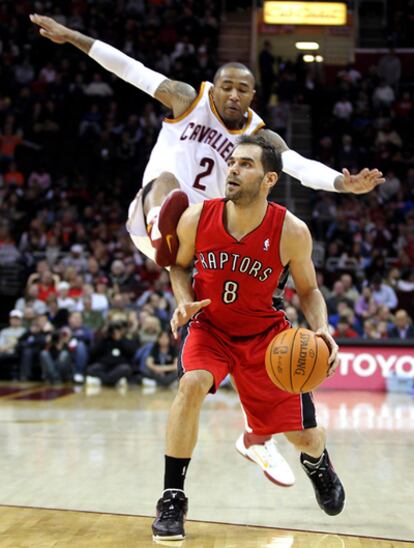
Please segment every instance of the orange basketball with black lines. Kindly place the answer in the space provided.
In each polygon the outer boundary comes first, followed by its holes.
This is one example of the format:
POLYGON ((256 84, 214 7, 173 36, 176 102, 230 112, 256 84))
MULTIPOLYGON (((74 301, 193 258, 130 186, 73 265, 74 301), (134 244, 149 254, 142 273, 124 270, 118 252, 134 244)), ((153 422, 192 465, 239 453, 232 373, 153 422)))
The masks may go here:
POLYGON ((316 336, 314 332, 303 328, 290 328, 276 335, 267 348, 265 360, 267 373, 274 384, 283 391, 298 394, 312 391, 326 379, 329 367, 328 360, 330 352, 328 346, 322 338, 316 336))

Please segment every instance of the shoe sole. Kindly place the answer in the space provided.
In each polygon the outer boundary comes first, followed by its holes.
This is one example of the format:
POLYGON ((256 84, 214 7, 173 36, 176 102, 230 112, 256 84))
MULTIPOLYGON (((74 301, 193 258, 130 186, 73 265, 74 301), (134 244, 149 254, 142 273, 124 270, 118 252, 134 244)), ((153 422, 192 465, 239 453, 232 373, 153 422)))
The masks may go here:
POLYGON ((158 541, 176 541, 183 540, 185 539, 185 535, 164 536, 153 535, 152 537, 153 541, 157 542, 158 541))
POLYGON ((176 229, 180 218, 183 213, 189 206, 189 200, 187 195, 182 191, 177 189, 171 192, 164 202, 160 210, 159 215, 158 228, 162 236, 162 241, 156 250, 155 255, 155 259, 157 264, 162 267, 174 265, 179 245, 176 229))
MULTIPOLYGON (((266 478, 273 483, 278 486, 286 488, 291 487, 295 484, 294 483, 290 484, 283 483, 277 480, 271 476, 265 471, 261 469, 266 478)), ((236 447, 237 452, 247 460, 259 466, 256 462, 247 455, 243 453, 236 447)))

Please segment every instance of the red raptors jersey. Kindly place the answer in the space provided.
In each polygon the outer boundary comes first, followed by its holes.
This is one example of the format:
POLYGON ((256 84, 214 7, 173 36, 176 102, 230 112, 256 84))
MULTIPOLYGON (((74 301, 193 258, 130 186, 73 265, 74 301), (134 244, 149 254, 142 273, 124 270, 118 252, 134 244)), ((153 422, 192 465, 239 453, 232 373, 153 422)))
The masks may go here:
POLYGON ((283 268, 279 253, 280 240, 286 209, 273 203, 269 203, 264 219, 258 227, 238 241, 226 231, 223 220, 226 200, 217 199, 204 202, 196 237, 196 272, 193 285, 197 301, 208 297, 213 302, 196 316, 198 321, 210 323, 230 336, 253 336, 263 332, 272 327, 278 327, 282 329, 289 327, 284 312, 275 310, 272 304, 272 297, 283 268))

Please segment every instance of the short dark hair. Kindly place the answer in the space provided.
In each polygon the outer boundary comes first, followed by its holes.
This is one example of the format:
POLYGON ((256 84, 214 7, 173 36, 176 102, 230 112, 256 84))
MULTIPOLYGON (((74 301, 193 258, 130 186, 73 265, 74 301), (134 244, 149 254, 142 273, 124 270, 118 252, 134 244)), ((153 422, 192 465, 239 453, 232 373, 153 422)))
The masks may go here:
POLYGON ((237 62, 229 62, 219 67, 214 76, 213 82, 216 83, 217 81, 220 78, 222 71, 228 68, 231 69, 236 69, 243 70, 249 73, 253 81, 253 85, 255 82, 255 78, 251 70, 245 65, 241 63, 237 62))
POLYGON ((238 139, 237 145, 254 145, 259 146, 262 150, 261 160, 263 167, 265 173, 270 172, 276 172, 279 177, 282 171, 282 159, 280 153, 276 149, 271 143, 261 136, 248 135, 244 135, 238 139))

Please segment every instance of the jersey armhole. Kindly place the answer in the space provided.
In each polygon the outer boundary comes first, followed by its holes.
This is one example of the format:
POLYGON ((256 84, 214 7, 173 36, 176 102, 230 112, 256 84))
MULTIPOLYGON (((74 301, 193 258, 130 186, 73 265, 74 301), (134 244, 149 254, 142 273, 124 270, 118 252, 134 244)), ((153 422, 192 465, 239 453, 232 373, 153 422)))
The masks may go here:
POLYGON ((205 207, 207 200, 206 200, 202 202, 202 206, 198 222, 196 231, 195 240, 195 254, 197 254, 197 243, 199 239, 199 233, 201 222, 203 216, 205 211, 205 207))
POLYGON ((287 262, 286 265, 282 263, 281 249, 283 232, 286 219, 287 208, 283 208, 283 210, 281 222, 281 226, 279 234, 279 246, 278 252, 280 265, 281 265, 284 270, 287 266, 288 267, 290 261, 287 262))
POLYGON ((266 126, 265 122, 261 122, 255 129, 252 133, 252 135, 253 135, 257 134, 260 130, 264 129, 266 126))
POLYGON ((189 107, 179 116, 174 118, 169 118, 165 117, 163 121, 167 123, 175 123, 179 122, 189 115, 195 108, 203 96, 206 84, 206 82, 202 82, 197 96, 193 101, 189 107))

